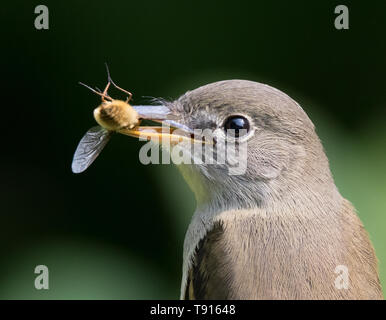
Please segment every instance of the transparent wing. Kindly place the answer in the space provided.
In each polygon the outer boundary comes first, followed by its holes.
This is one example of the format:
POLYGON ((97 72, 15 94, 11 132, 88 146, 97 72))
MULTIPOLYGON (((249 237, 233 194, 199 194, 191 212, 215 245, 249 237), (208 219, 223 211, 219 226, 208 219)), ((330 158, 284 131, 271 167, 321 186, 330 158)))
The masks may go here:
POLYGON ((72 171, 75 173, 80 173, 86 170, 93 162, 95 160, 111 138, 112 132, 105 129, 100 126, 96 126, 89 129, 80 141, 78 145, 73 158, 72 167, 72 171))

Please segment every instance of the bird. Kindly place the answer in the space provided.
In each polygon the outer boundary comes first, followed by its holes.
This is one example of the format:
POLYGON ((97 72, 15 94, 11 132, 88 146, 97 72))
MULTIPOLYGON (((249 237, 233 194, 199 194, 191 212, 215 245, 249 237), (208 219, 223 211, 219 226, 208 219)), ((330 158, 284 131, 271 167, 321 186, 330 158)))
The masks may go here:
POLYGON ((181 163, 177 166, 195 196, 196 207, 187 230, 184 242, 181 289, 180 298, 188 300, 199 299, 243 300, 320 300, 353 299, 384 299, 378 273, 378 262, 369 236, 351 203, 342 196, 335 184, 326 155, 313 123, 299 104, 285 93, 269 85, 247 80, 226 80, 208 84, 187 92, 175 100, 161 102, 173 119, 168 121, 168 115, 159 121, 189 132, 207 129, 212 130, 215 143, 228 138, 224 133, 228 129, 233 130, 232 144, 246 143, 246 168, 239 174, 230 174, 231 163, 181 163))

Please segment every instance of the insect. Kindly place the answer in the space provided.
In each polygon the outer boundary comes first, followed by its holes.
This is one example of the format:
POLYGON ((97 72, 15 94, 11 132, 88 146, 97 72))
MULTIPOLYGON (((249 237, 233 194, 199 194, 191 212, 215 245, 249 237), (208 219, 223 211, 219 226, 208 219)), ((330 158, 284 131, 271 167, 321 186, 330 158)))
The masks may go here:
POLYGON ((110 76, 109 70, 106 63, 108 82, 103 92, 98 89, 98 91, 82 83, 79 83, 101 97, 102 103, 95 109, 93 114, 96 121, 99 125, 91 128, 87 131, 80 141, 75 151, 72 163, 72 171, 75 173, 80 173, 86 170, 94 161, 109 141, 111 137, 115 132, 137 138, 144 138, 148 140, 155 138, 159 141, 166 139, 175 138, 174 144, 182 140, 192 140, 193 130, 188 128, 184 125, 177 121, 180 116, 173 114, 173 110, 166 105, 143 105, 131 106, 129 103, 133 95, 128 91, 121 88, 114 83, 110 76), (109 96, 108 91, 111 85, 128 95, 126 101, 114 99, 109 96), (168 126, 170 130, 165 130, 165 128, 160 126, 140 126, 141 121, 145 119, 168 126), (175 129, 181 129, 178 133, 175 129))
POLYGON ((87 169, 98 156, 110 139, 113 133, 123 129, 132 129, 140 124, 140 122, 138 113, 129 103, 133 95, 128 91, 121 88, 112 81, 107 65, 106 66, 108 77, 108 82, 103 92, 97 91, 90 87, 82 83, 80 83, 95 93, 101 96, 102 102, 94 111, 94 117, 99 126, 96 126, 89 129, 80 141, 74 155, 72 165, 72 171, 75 173, 80 173, 87 169), (108 90, 111 84, 116 88, 128 94, 126 101, 113 99, 108 94, 108 90))

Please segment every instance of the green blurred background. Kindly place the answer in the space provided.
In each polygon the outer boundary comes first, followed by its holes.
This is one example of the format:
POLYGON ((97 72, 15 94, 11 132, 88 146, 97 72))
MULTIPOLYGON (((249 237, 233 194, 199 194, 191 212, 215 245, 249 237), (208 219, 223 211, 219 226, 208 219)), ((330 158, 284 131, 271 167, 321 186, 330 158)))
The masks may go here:
POLYGON ((143 166, 137 158, 142 142, 123 136, 115 136, 95 163, 82 175, 73 175, 70 169, 73 153, 79 140, 88 128, 94 125, 92 110, 99 102, 98 97, 76 83, 82 81, 93 86, 103 87, 107 81, 103 62, 108 61, 113 78, 118 84, 134 93, 134 105, 146 102, 145 96, 176 98, 186 91, 216 80, 239 78, 267 83, 284 91, 301 104, 314 122, 325 147, 337 185, 344 196, 354 203, 373 241, 380 263, 382 282, 386 286, 386 149, 386 25, 384 1, 345 3, 350 9, 350 30, 337 31, 334 27, 334 8, 342 1, 249 1, 121 1, 16 1, 1 6, 2 49, 1 54, 2 102, 1 111, 3 132, 0 173, 0 298, 67 299, 89 298, 126 299, 179 298, 183 238, 195 206, 193 196, 173 165, 143 166), (39 4, 46 4, 50 11, 50 29, 39 31, 34 28, 34 7, 39 4), (40 264, 47 265, 50 271, 50 290, 34 290, 34 267, 40 264))

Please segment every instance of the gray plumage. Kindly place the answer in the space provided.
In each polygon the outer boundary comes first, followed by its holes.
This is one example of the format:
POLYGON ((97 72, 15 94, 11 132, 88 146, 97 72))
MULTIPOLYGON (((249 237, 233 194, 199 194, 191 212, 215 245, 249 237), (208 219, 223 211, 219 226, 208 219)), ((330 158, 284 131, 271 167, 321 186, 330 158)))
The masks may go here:
POLYGON ((334 183, 326 156, 313 124, 301 107, 287 95, 272 87, 251 81, 233 80, 210 84, 187 93, 168 106, 180 117, 180 122, 190 128, 208 128, 220 130, 225 118, 233 114, 242 115, 250 119, 251 129, 248 138, 248 166, 244 175, 229 175, 226 165, 180 165, 181 172, 195 194, 197 202, 197 207, 186 235, 184 247, 184 259, 181 298, 212 299, 383 299, 378 274, 376 257, 368 236, 350 203, 341 196, 334 183), (335 285, 335 268, 340 265, 347 266, 349 274, 349 289, 338 289, 335 285))

